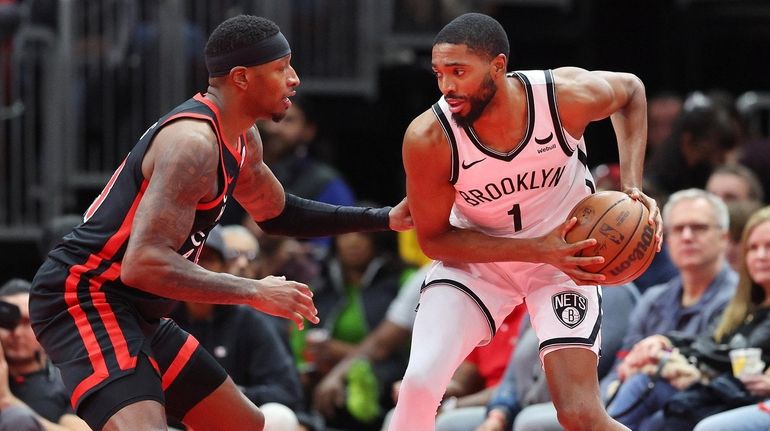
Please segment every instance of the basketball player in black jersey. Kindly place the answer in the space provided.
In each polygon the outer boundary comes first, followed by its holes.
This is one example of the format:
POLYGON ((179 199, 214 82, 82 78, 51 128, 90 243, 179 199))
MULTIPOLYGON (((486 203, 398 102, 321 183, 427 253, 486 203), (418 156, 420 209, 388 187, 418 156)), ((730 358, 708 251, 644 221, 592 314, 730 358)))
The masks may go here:
POLYGON ((185 102, 160 119, 146 131, 84 215, 83 221, 52 251, 34 279, 29 312, 36 336, 61 372, 77 412, 94 430, 166 430, 166 413, 197 430, 263 430, 263 415, 239 390, 213 358, 173 322, 164 318, 176 300, 223 304, 248 304, 264 312, 293 320, 301 328, 305 319, 318 323, 310 289, 303 284, 272 276, 259 280, 244 279, 227 274, 209 272, 195 264, 208 232, 218 221, 230 199, 235 198, 268 233, 304 236, 320 236, 360 230, 408 229, 412 224, 405 201, 394 208, 360 208, 331 206, 287 195, 263 161, 260 137, 253 123, 260 118, 281 120, 300 81, 290 63, 290 46, 274 23, 264 18, 242 15, 223 22, 210 36, 205 53, 210 76, 208 91, 185 102))

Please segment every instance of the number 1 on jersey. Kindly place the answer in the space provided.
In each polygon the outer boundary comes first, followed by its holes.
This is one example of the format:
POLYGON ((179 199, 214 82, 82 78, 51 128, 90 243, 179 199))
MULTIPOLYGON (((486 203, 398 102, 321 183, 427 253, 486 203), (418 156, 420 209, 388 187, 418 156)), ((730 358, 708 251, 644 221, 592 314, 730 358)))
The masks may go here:
POLYGON ((513 220, 514 228, 516 232, 520 231, 522 228, 521 212, 519 204, 514 204, 512 208, 506 213, 512 216, 513 220))

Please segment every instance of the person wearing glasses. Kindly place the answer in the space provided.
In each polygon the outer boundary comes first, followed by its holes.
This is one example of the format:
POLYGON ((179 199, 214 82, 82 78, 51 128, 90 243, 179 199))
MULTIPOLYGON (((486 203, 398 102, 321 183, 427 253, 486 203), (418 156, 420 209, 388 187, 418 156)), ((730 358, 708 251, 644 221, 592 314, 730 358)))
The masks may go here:
POLYGON ((668 345, 665 335, 676 333, 680 336, 696 337, 707 334, 734 294, 739 276, 728 264, 726 258, 728 240, 729 214, 726 205, 719 197, 703 190, 694 188, 679 191, 671 195, 662 212, 666 232, 664 234, 672 261, 680 273, 667 282, 650 288, 643 294, 630 316, 630 325, 621 350, 618 354, 615 370, 602 380, 603 393, 607 399, 616 395, 608 406, 608 412, 615 418, 622 417, 621 422, 633 429, 640 429, 649 418, 642 415, 630 419, 625 411, 638 394, 636 386, 646 385, 640 372, 646 365, 657 363, 659 352, 668 345))

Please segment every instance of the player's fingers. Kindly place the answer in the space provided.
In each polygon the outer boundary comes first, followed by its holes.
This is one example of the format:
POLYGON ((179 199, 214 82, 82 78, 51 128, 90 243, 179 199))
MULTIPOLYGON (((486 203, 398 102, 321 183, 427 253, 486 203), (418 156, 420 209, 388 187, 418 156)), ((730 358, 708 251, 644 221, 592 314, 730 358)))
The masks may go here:
POLYGON ((563 239, 565 238, 567 233, 570 230, 576 225, 577 221, 577 217, 571 217, 571 218, 564 222, 561 227, 561 238, 563 239))
POLYGON ((571 243, 566 252, 570 255, 574 255, 581 251, 581 250, 593 247, 597 244, 597 240, 593 238, 589 238, 584 240, 578 241, 574 243, 571 243))
POLYGON ((605 259, 603 256, 569 256, 565 259, 568 263, 577 267, 584 266, 582 267, 604 263, 605 259))
POLYGON ((311 304, 310 306, 304 304, 296 303, 293 312, 297 315, 303 317, 312 323, 315 324, 319 323, 320 319, 317 316, 317 311, 315 307, 311 304))
POLYGON ((572 270, 569 275, 579 284, 584 285, 588 285, 599 284, 607 278, 601 274, 588 272, 577 268, 572 270))
POLYGON ((312 298, 313 297, 313 293, 309 286, 303 283, 297 282, 293 282, 295 287, 298 291, 304 295, 312 298))
POLYGON ((296 312, 291 312, 287 317, 295 323, 297 327, 300 331, 304 329, 304 320, 305 320, 302 315, 296 312))

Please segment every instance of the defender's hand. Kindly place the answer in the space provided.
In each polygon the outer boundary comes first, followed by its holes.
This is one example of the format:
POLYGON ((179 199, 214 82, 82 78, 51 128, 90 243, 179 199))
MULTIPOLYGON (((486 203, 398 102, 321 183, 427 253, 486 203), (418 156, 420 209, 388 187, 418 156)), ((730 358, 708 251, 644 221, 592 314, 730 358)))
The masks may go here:
POLYGON ((413 228, 414 224, 411 215, 408 205, 407 198, 405 198, 390 210, 389 215, 389 226, 392 231, 406 231, 413 228))
POLYGON ((259 287, 255 293, 257 297, 252 304, 253 307, 268 314, 286 318, 295 322, 300 330, 304 328, 304 318, 316 325, 319 321, 316 310, 312 299, 313 293, 306 284, 288 280, 284 277, 269 276, 257 281, 259 287))

